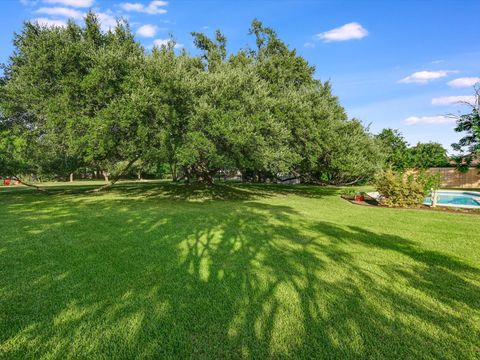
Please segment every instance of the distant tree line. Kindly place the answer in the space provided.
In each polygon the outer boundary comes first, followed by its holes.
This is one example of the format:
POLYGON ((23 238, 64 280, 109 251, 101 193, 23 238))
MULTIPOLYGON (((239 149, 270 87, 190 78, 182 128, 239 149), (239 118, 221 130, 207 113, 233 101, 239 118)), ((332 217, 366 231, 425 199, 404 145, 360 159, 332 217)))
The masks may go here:
POLYGON ((382 130, 379 134, 374 135, 379 142, 385 157, 385 164, 395 170, 403 170, 412 168, 423 169, 431 167, 440 167, 451 166, 447 151, 440 143, 433 142, 423 143, 418 143, 414 146, 410 146, 401 133, 401 132, 395 129, 387 128, 382 130))

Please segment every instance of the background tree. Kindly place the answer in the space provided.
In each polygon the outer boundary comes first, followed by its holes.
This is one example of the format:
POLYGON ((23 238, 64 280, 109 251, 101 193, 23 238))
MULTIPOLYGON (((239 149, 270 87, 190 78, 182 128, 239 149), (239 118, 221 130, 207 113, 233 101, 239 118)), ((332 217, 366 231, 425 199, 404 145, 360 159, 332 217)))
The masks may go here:
POLYGON ((397 129, 385 128, 378 134, 375 137, 379 142, 382 148, 382 151, 385 155, 385 161, 387 165, 392 167, 395 170, 408 168, 411 164, 411 154, 408 150, 409 145, 406 141, 401 133, 397 129))
POLYGON ((430 142, 426 143, 417 143, 417 145, 409 149, 411 156, 411 161, 410 166, 416 168, 420 168, 425 169, 431 167, 443 167, 449 165, 449 160, 447 155, 447 151, 441 144, 434 142, 430 142))
POLYGON ((475 87, 475 96, 476 100, 474 104, 465 104, 470 107, 470 112, 459 116, 457 120, 455 131, 461 133, 466 133, 457 143, 452 144, 453 149, 460 152, 459 161, 460 166, 464 165, 468 167, 472 161, 480 156, 480 87, 475 87))

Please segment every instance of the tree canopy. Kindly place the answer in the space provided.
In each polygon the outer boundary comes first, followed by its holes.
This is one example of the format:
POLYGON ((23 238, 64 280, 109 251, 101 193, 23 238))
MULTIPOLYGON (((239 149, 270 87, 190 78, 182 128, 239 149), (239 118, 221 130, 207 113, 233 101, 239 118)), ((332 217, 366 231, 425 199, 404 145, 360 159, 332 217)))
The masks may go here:
POLYGON ((441 167, 448 166, 449 164, 447 153, 446 149, 439 143, 434 142, 420 143, 410 148, 411 158, 411 163, 410 167, 423 169, 431 167, 441 167))
POLYGON ((452 144, 452 147, 460 153, 459 160, 460 165, 464 165, 468 166, 474 159, 480 157, 480 87, 475 87, 475 94, 476 102, 473 104, 466 104, 471 108, 469 113, 458 116, 455 131, 460 133, 464 133, 464 136, 456 143, 452 144))
POLYGON ((400 131, 396 129, 387 128, 382 130, 379 134, 375 135, 380 144, 382 151, 385 155, 385 165, 395 170, 402 170, 412 168, 425 169, 431 167, 441 167, 449 165, 449 160, 447 154, 447 150, 439 143, 434 142, 422 143, 417 143, 414 147, 410 146, 404 138, 400 131))
POLYGON ((200 54, 193 56, 184 50, 176 52, 174 40, 149 52, 135 40, 126 21, 119 21, 114 29, 103 33, 97 16, 89 11, 82 26, 70 21, 66 27, 52 27, 26 22, 21 32, 14 36, 15 49, 4 69, 0 84, 0 162, 2 175, 28 175, 64 178, 80 168, 101 169, 117 178, 126 171, 168 164, 174 179, 184 178, 188 181, 211 182, 218 173, 240 172, 245 180, 256 181, 274 180, 285 174, 293 174, 309 182, 343 184, 369 180, 384 161, 379 142, 359 120, 349 119, 339 101, 332 93, 330 83, 315 79, 313 66, 282 42, 274 30, 254 19, 248 32, 255 38, 255 45, 229 54, 226 37, 218 29, 212 38, 200 33, 191 33, 200 54))

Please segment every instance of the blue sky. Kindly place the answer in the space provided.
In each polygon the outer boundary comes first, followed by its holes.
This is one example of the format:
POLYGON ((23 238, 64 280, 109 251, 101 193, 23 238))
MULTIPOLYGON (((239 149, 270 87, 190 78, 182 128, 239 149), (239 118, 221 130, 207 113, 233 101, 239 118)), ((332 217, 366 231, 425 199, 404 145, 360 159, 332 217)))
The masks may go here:
POLYGON ((0 0, 0 62, 5 62, 12 51, 12 33, 20 30, 23 21, 35 19, 40 22, 62 25, 69 16, 80 21, 83 13, 90 8, 98 12, 106 28, 114 23, 116 17, 124 17, 129 20, 138 40, 147 47, 162 43, 172 35, 181 46, 194 53, 190 31, 201 31, 211 35, 217 27, 227 36, 230 50, 234 51, 254 42, 246 34, 251 20, 256 17, 275 29, 283 40, 316 67, 316 77, 322 80, 331 80, 334 91, 350 116, 359 118, 376 132, 387 126, 400 129, 411 144, 421 141, 439 141, 450 150, 450 144, 460 137, 453 130, 452 120, 444 115, 464 111, 465 107, 457 104, 459 100, 470 101, 473 94, 473 83, 480 80, 480 0, 422 1, 325 1, 303 0, 298 1, 236 0, 174 0, 170 1, 126 0, 0 0))

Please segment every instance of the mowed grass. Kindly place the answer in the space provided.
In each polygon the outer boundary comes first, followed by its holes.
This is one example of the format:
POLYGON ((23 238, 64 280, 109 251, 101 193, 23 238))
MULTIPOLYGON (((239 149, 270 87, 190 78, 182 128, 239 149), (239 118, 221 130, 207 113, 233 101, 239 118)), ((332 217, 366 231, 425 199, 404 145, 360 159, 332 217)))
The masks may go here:
POLYGON ((151 358, 278 358, 480 359, 480 215, 410 210, 397 210, 353 205, 339 198, 338 189, 326 187, 256 185, 220 185, 206 189, 163 183, 125 184, 105 193, 89 194, 72 187, 54 188, 49 196, 24 189, 1 189, 0 194, 0 358, 95 358, 114 359, 151 358))

